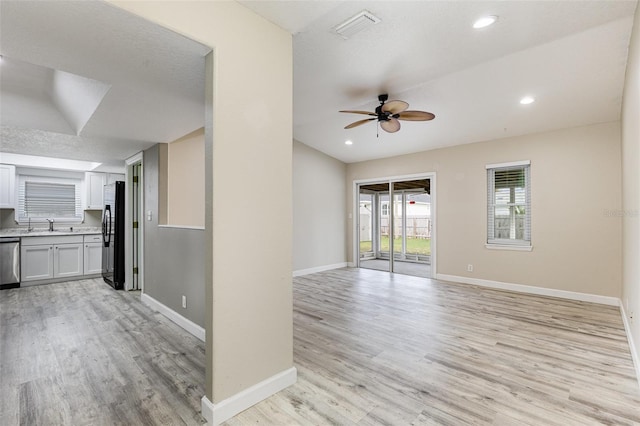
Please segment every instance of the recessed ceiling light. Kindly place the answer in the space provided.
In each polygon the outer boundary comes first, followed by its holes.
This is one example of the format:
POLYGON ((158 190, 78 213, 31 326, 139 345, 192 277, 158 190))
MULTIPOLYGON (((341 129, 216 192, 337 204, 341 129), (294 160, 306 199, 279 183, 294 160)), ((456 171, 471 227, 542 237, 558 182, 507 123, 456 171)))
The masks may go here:
POLYGON ((352 145, 354 143, 350 140, 348 140, 344 142, 346 143, 344 144, 348 145, 352 145))
POLYGON ((494 15, 490 15, 481 18, 475 21, 473 25, 474 30, 475 29, 479 29, 487 27, 493 24, 498 20, 498 16, 494 15))
POLYGON ((525 96, 520 100, 520 104, 527 105, 532 103, 536 101, 535 100, 533 97, 529 96, 525 96))

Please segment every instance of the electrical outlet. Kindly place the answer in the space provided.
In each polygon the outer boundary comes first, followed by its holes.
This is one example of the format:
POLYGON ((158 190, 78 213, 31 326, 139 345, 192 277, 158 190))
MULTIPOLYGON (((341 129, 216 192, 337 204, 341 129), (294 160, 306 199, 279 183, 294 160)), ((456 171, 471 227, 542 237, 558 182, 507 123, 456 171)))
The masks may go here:
POLYGON ((473 272, 473 266, 472 264, 468 264, 467 267, 467 271, 469 272, 473 272))
POLYGON ((186 309, 187 307, 187 300, 185 295, 182 295, 182 308, 186 309))

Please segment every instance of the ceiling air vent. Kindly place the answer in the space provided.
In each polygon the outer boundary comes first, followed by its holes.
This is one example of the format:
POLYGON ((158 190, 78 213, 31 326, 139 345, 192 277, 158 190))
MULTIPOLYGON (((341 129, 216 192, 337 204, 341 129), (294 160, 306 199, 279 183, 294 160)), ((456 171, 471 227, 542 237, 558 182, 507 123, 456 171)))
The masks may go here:
POLYGON ((372 25, 379 23, 381 20, 370 12, 366 10, 362 11, 334 28, 334 31, 344 39, 348 39, 357 33, 372 25))

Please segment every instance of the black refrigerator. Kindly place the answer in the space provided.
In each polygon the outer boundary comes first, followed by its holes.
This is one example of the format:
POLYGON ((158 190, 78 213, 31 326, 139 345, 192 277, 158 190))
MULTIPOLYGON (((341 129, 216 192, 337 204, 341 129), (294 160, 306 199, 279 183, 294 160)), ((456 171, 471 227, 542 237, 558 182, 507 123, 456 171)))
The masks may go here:
POLYGON ((125 183, 121 181, 118 181, 104 186, 104 204, 102 224, 102 236, 103 240, 102 257, 102 274, 104 281, 117 290, 124 288, 125 274, 124 220, 125 216, 125 183))

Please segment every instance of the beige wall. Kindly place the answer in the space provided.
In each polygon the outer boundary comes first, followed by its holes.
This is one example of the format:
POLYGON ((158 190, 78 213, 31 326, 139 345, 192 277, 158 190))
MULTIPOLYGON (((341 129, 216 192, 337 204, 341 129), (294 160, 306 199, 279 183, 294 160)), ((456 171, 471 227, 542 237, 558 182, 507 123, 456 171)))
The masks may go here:
POLYGON ((346 190, 345 186, 346 164, 297 141, 293 141, 293 270, 298 271, 346 263, 346 190))
MULTIPOLYGON (((353 181, 359 179, 394 176, 436 171, 437 249, 437 273, 450 275, 608 296, 619 297, 621 289, 621 218, 607 216, 604 211, 614 211, 621 208, 620 171, 620 123, 607 123, 590 126, 498 140, 429 151, 386 159, 350 164, 347 168, 348 200, 352 200, 353 181), (528 252, 490 250, 486 248, 486 164, 531 160, 532 239, 533 251, 528 252), (474 264, 474 272, 467 272, 467 264, 474 264)), ((350 221, 348 234, 349 262, 353 261, 352 226, 350 221)), ((353 201, 349 201, 349 212, 353 209, 353 201)))
POLYGON ((206 205, 211 207, 206 214, 205 223, 208 245, 206 303, 207 398, 215 404, 293 366, 291 262, 292 254, 292 41, 290 35, 236 2, 218 1, 182 2, 145 2, 112 0, 115 4, 212 47, 214 51, 213 66, 210 72, 213 77, 213 102, 206 117, 206 151, 210 159, 205 166, 208 182, 206 205), (251 258, 251 267, 247 267, 246 259, 251 250, 259 255, 251 258), (253 208, 259 205, 262 213, 257 220, 253 208), (255 225, 251 227, 244 226, 250 219, 255 225), (251 189, 249 194, 237 188, 251 189))
MULTIPOLYGON (((628 319, 635 348, 636 360, 640 359, 640 324, 637 316, 640 312, 640 139, 640 7, 637 7, 635 15, 634 26, 630 44, 623 99, 622 118, 622 153, 623 157, 622 170, 623 201, 622 205, 623 225, 623 281, 622 302, 628 319)), ((640 365, 636 364, 636 368, 640 370, 640 365)))
POLYGON ((204 227, 205 217, 205 175, 204 171, 205 163, 205 140, 203 127, 173 142, 168 144, 167 181, 167 225, 204 227))

